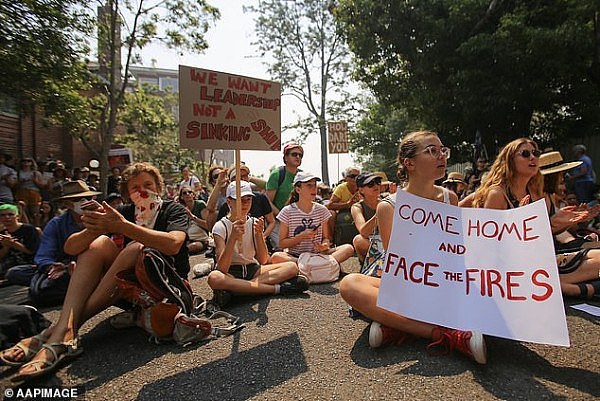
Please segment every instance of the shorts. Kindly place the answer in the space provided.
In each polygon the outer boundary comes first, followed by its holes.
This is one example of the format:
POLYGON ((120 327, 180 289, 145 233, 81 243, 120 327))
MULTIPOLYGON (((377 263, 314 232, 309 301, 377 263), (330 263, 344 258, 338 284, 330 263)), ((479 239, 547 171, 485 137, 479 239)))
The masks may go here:
POLYGON ((584 261, 589 249, 584 249, 576 252, 564 253, 556 255, 556 259, 558 267, 559 274, 568 274, 573 272, 577 270, 584 261))
POLYGON ((251 280, 255 275, 261 267, 259 264, 253 263, 254 264, 240 265, 231 265, 228 272, 230 274, 236 278, 246 280, 251 280))

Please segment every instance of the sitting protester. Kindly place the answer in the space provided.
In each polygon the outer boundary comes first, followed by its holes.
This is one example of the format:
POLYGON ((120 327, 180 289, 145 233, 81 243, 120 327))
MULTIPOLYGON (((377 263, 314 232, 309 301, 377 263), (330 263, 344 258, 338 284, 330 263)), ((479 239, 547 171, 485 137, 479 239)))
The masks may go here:
POLYGON ((182 204, 185 208, 190 220, 190 226, 188 230, 188 237, 187 246, 190 254, 197 254, 205 250, 208 245, 209 236, 207 231, 208 227, 207 223, 208 211, 206 203, 202 200, 197 200, 194 190, 188 185, 180 185, 179 193, 177 198, 179 203, 182 204))
POLYGON ((18 217, 19 214, 17 206, 10 204, 4 204, 0 206, 0 223, 4 228, 0 233, 0 279, 3 279, 8 269, 21 265, 32 265, 34 255, 38 248, 40 235, 37 229, 32 225, 19 222, 18 217))
POLYGON ((91 191, 85 182, 78 180, 65 183, 62 197, 58 198, 67 209, 64 213, 51 219, 45 227, 32 265, 17 266, 8 271, 6 277, 10 283, 19 285, 30 286, 29 296, 36 305, 57 305, 62 302, 66 293, 70 277, 70 270, 74 268, 75 257, 65 253, 63 247, 67 239, 71 235, 82 230, 83 226, 81 219, 83 212, 82 205, 102 193, 95 191, 91 191))
POLYGON ((273 262, 278 262, 290 260, 296 262, 300 254, 307 252, 331 254, 339 264, 354 255, 354 249, 350 244, 345 244, 332 248, 332 235, 331 228, 328 223, 331 217, 331 212, 323 205, 316 202, 317 188, 317 182, 321 179, 308 172, 298 172, 294 178, 294 189, 290 197, 288 205, 281 210, 277 217, 280 222, 279 243, 280 247, 288 251, 275 252, 272 257, 273 262))
MULTIPOLYGON (((60 362, 74 358, 83 352, 77 332, 86 321, 120 300, 120 293, 115 290, 117 286, 116 273, 135 267, 144 247, 151 247, 165 255, 173 256, 175 269, 180 276, 186 278, 189 271, 189 258, 185 242, 188 225, 188 218, 183 206, 175 202, 162 200, 159 194, 163 191, 164 183, 159 171, 149 163, 132 163, 122 173, 121 194, 132 203, 115 210, 105 202, 94 210, 84 211, 81 219, 85 228, 69 237, 64 245, 65 252, 71 255, 77 255, 77 265, 72 274, 68 289, 58 321, 44 332, 43 338, 28 338, 2 353, 2 359, 14 365, 24 364, 12 380, 26 380, 52 372, 58 367, 60 362), (121 251, 109 237, 107 233, 116 233, 124 236, 127 245, 121 251)), ((124 311, 125 315, 133 313, 124 311)))
POLYGON ((356 181, 362 200, 352 205, 351 210, 354 223, 359 233, 353 240, 353 246, 356 251, 360 265, 364 262, 370 247, 372 234, 378 234, 377 225, 376 210, 377 206, 381 199, 380 195, 382 178, 370 172, 364 172, 357 177, 356 181))
POLYGON ((227 201, 230 211, 228 215, 217 222, 212 230, 216 248, 217 270, 211 272, 208 277, 208 284, 213 289, 217 304, 222 307, 228 303, 232 294, 280 294, 284 295, 301 293, 308 289, 308 282, 306 278, 298 274, 298 267, 296 263, 291 261, 284 261, 280 263, 268 264, 269 257, 263 233, 264 225, 264 217, 255 218, 248 215, 255 195, 252 191, 250 183, 240 180, 240 216, 236 212, 236 181, 227 186, 227 201))

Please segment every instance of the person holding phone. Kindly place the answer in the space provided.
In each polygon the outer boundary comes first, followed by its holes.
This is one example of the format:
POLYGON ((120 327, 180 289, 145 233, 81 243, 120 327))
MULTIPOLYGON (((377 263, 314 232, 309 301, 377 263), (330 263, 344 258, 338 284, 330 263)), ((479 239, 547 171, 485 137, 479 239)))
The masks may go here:
POLYGON ((321 179, 309 172, 298 172, 293 179, 294 187, 288 203, 279 213, 277 218, 280 222, 279 243, 282 248, 288 250, 273 253, 272 258, 273 262, 289 260, 296 261, 300 254, 306 252, 331 254, 339 264, 353 256, 354 252, 352 245, 344 244, 337 247, 332 247, 332 233, 328 222, 331 217, 331 211, 326 207, 316 202, 317 188, 317 182, 321 179))

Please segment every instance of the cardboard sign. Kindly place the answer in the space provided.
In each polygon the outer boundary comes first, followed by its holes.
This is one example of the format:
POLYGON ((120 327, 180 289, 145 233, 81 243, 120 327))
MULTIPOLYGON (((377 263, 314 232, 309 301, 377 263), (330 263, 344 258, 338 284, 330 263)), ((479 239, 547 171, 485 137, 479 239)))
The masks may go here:
POLYGON ((328 140, 330 154, 337 153, 348 153, 349 150, 348 145, 348 126, 346 121, 342 121, 338 122, 328 122, 328 126, 329 142, 328 140))
POLYGON ((384 266, 378 300, 378 306, 406 317, 447 327, 468 330, 478 330, 485 334, 523 341, 565 346, 569 346, 568 332, 549 222, 545 202, 541 200, 526 206, 504 211, 497 210, 461 208, 415 196, 404 191, 398 191, 392 233, 384 266))
POLYGON ((179 65, 179 89, 180 103, 179 108, 180 142, 183 147, 194 149, 216 149, 281 150, 281 85, 276 82, 179 65))
POLYGON ((110 149, 108 153, 108 160, 109 168, 117 167, 122 168, 126 166, 134 161, 132 152, 131 148, 117 148, 115 149, 110 149))

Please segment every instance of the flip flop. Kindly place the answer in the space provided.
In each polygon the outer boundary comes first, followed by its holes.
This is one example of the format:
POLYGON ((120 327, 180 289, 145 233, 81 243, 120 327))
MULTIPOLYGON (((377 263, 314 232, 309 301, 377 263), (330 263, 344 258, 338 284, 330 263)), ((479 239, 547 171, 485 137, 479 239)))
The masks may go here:
POLYGON ((79 340, 77 337, 72 340, 65 342, 46 343, 42 347, 42 349, 48 350, 53 358, 51 359, 46 359, 34 360, 23 365, 20 371, 29 366, 34 366, 34 371, 27 373, 19 373, 10 379, 13 382, 25 381, 54 372, 58 367, 61 362, 66 362, 71 360, 78 356, 83 352, 83 348, 79 346, 79 340))
POLYGON ((42 332, 35 336, 24 339, 19 342, 13 346, 3 351, 0 355, 0 359, 3 363, 7 365, 16 367, 21 366, 29 361, 39 352, 43 345, 49 337, 48 329, 42 330, 42 332), (20 350, 24 353, 23 359, 17 361, 11 360, 6 358, 5 353, 12 350, 20 350), (27 340, 33 340, 34 338, 37 342, 37 346, 33 347, 31 346, 31 341, 29 341, 30 345, 26 345, 25 342, 27 340))

